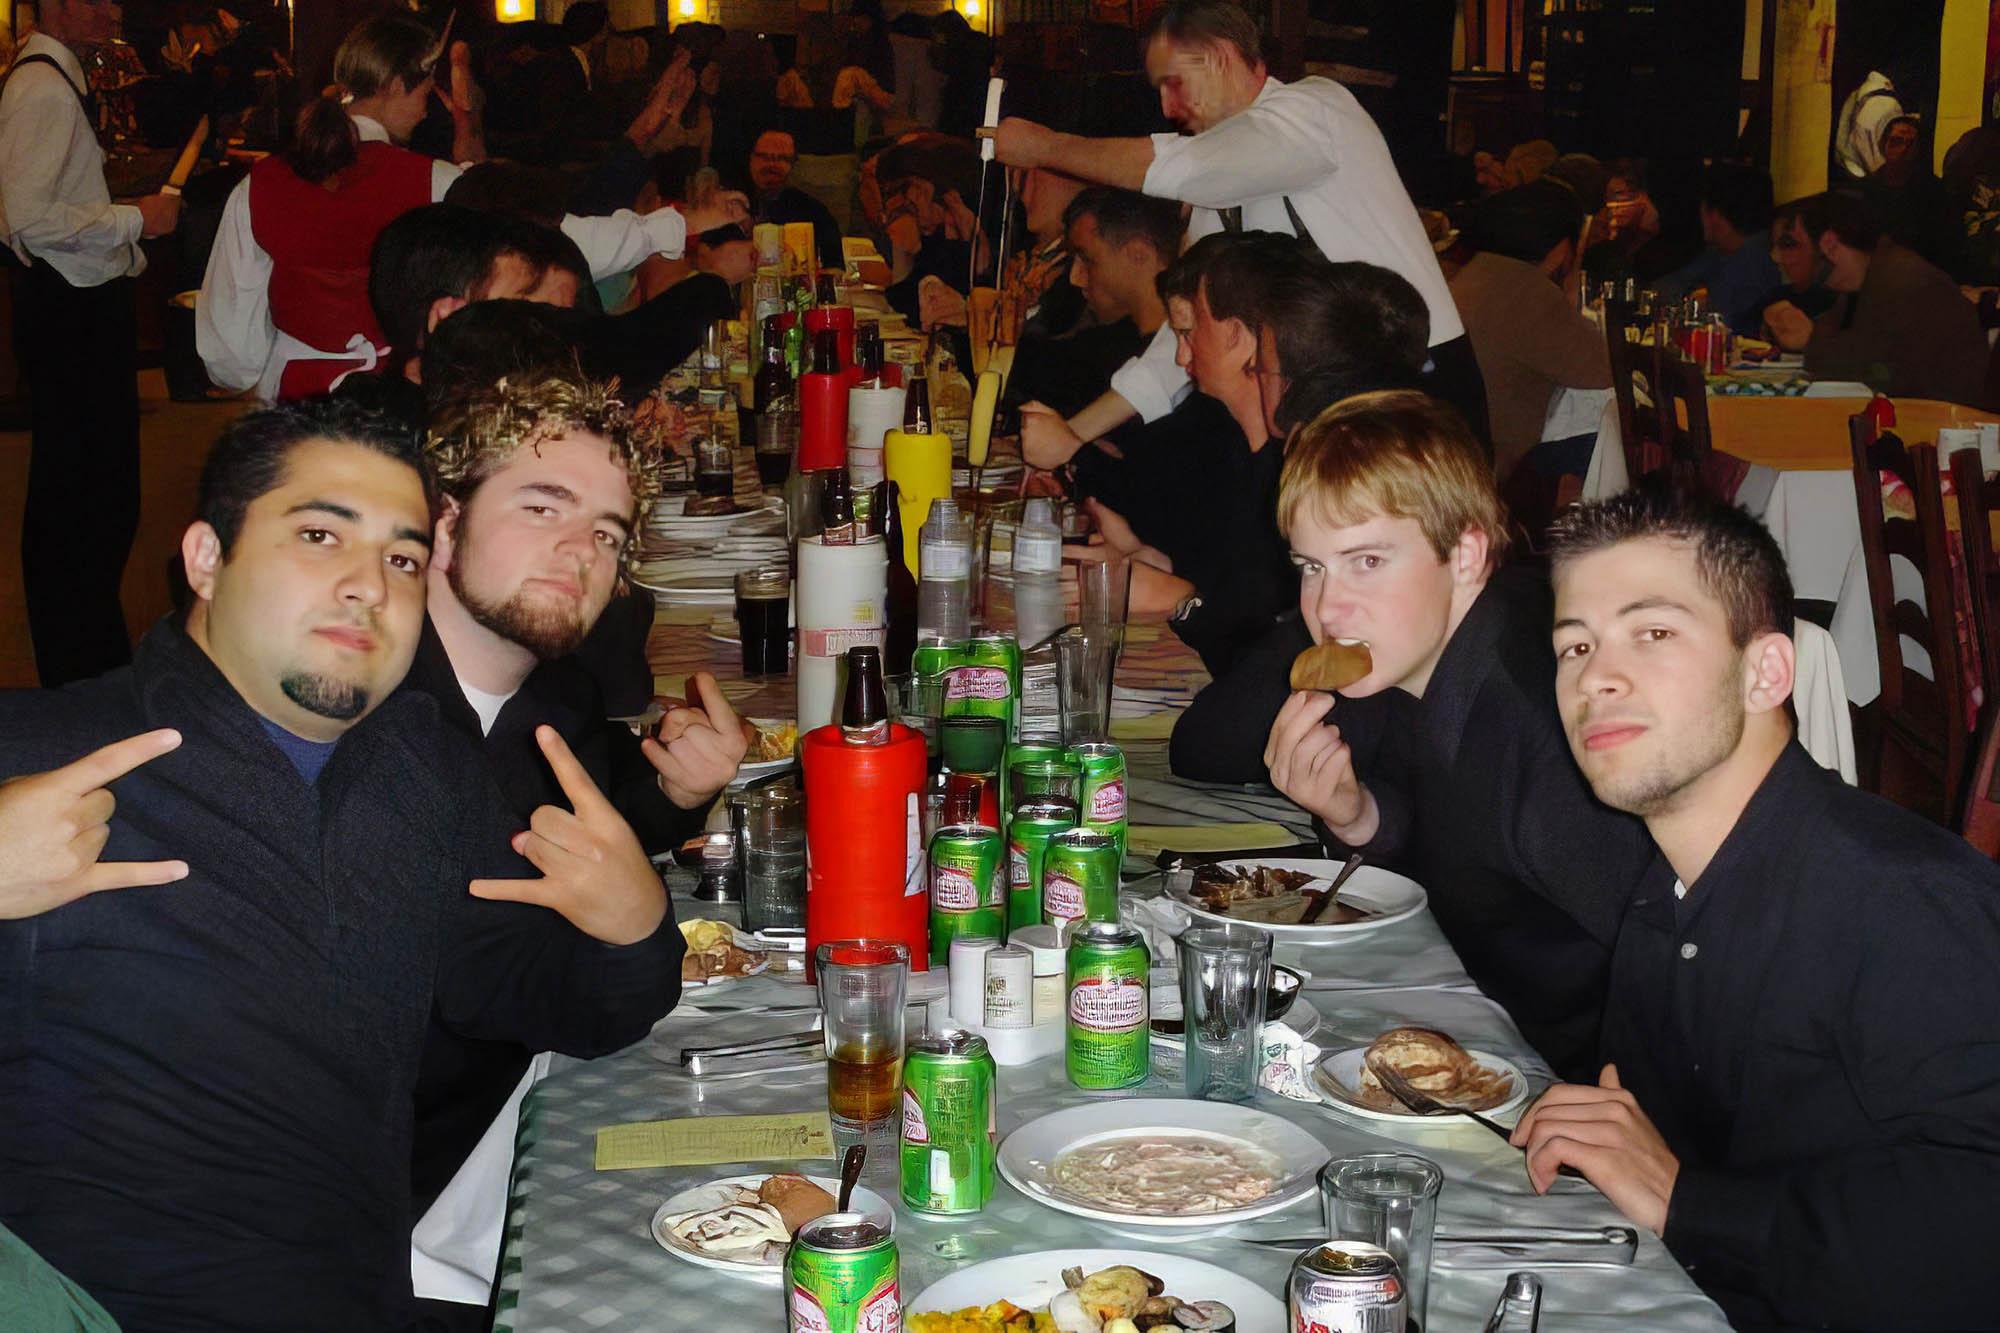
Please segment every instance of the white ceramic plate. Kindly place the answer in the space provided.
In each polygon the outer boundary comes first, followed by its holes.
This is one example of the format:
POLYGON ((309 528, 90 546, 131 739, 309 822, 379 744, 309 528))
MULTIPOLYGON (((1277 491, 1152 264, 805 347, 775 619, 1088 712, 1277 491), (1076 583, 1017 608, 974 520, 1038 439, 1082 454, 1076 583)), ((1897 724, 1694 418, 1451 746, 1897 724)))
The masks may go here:
MULTIPOLYGON (((1326 1054, 1314 1070, 1314 1082, 1330 1106, 1343 1113, 1379 1122, 1412 1122, 1451 1123, 1450 1116, 1421 1117, 1400 1108, 1386 1111, 1367 1106, 1358 1099, 1359 1079, 1366 1047, 1358 1047, 1326 1054)), ((1507 1074, 1512 1081, 1513 1091, 1508 1099, 1478 1113, 1495 1119, 1519 1109, 1529 1093, 1527 1081, 1521 1070, 1509 1060, 1492 1053, 1468 1048, 1467 1053, 1482 1066, 1507 1074)))
MULTIPOLYGON (((702 1253, 681 1242, 660 1224, 663 1217, 721 1206, 732 1197, 737 1187, 747 1186, 753 1189, 777 1171, 728 1177, 684 1190, 661 1203, 648 1228, 656 1243, 676 1257, 696 1265, 752 1277, 781 1278, 784 1259, 772 1261, 720 1257, 702 1253)), ((875 1192, 857 1185, 850 1203, 851 1210, 861 1212, 893 1232, 894 1214, 887 1200, 875 1192)), ((836 1178, 810 1176, 806 1178, 837 1197, 840 1181, 836 1178)))
MULTIPOLYGON (((1200 905, 1192 893, 1177 886, 1169 888, 1168 896, 1195 916, 1210 921, 1249 926, 1268 931, 1279 939, 1295 942, 1340 939, 1371 931, 1416 915, 1423 910, 1428 899, 1424 889, 1408 878, 1365 864, 1341 888, 1341 900, 1374 910, 1376 915, 1355 923, 1307 925, 1253 921, 1222 915, 1200 905)), ((1342 865, 1333 860, 1246 857, 1229 859, 1220 863, 1233 870, 1261 866, 1307 873, 1314 877, 1312 886, 1330 883, 1342 865)))
POLYGON ((1039 1309, 1063 1289, 1061 1271, 1074 1265, 1089 1273, 1117 1265, 1131 1265, 1163 1280, 1167 1293, 1184 1301, 1217 1300, 1231 1307, 1236 1316, 1238 1333, 1285 1333, 1287 1318, 1284 1302, 1242 1276, 1209 1263, 1169 1253, 1102 1249, 1040 1252, 1010 1256, 961 1269, 926 1288, 905 1309, 911 1313, 955 1311, 970 1307, 982 1307, 1003 1299, 1027 1309, 1039 1309))
MULTIPOLYGON (((740 765, 733 783, 742 783, 769 774, 785 770, 795 765, 798 759, 794 756, 768 761, 745 762, 740 765)), ((788 720, 783 719, 754 717, 749 719, 762 730, 774 730, 786 724, 788 720)))
POLYGON ((1048 1114, 1017 1128, 999 1147, 1000 1173, 1022 1193, 1052 1208, 1088 1218, 1131 1226, 1208 1229, 1273 1213, 1315 1193, 1315 1175, 1330 1155, 1323 1144, 1291 1121, 1262 1110, 1236 1104, 1180 1099, 1129 1098, 1110 1102, 1095 1101, 1048 1114), (1271 1193, 1253 1203, 1229 1210, 1160 1216, 1120 1209, 1079 1196, 1052 1185, 1048 1172, 1058 1157, 1071 1149, 1140 1136, 1208 1139, 1259 1149, 1273 1159, 1278 1180, 1271 1193))
POLYGON ((724 527, 783 508, 783 498, 777 495, 763 495, 755 505, 742 507, 726 514, 689 516, 682 511, 693 493, 663 498, 647 517, 646 526, 654 531, 669 532, 680 529, 724 527))

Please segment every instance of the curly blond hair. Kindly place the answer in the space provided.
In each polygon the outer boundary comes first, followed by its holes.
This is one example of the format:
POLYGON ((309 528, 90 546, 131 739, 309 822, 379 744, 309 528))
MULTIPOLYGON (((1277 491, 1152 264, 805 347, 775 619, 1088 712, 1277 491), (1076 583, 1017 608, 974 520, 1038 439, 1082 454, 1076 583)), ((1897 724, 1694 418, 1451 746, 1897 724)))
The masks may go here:
POLYGON ((503 377, 494 384, 451 397, 434 412, 425 442, 425 453, 441 494, 464 504, 488 478, 520 453, 579 429, 606 439, 614 457, 625 465, 638 513, 659 495, 661 454, 657 432, 635 427, 631 413, 617 395, 617 382, 592 379, 573 368, 503 377))

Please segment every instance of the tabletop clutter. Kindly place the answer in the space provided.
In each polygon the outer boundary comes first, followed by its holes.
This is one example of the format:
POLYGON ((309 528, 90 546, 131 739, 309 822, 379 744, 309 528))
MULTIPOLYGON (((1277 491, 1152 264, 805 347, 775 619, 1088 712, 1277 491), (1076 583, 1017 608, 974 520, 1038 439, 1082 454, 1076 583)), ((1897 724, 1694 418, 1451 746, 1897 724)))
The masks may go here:
MULTIPOLYGON (((1326 1234, 1299 1254, 1284 1293, 1266 1292, 1219 1268, 1161 1254, 1094 1266, 1021 1255, 982 1287, 967 1269, 922 1295, 901 1289, 892 1204, 856 1184, 858 1154, 840 1179, 781 1170, 713 1181, 665 1200, 652 1222, 656 1241, 681 1258, 745 1275, 780 1273, 791 1330, 1132 1333, 1138 1330, 1418 1329, 1423 1323, 1441 1168, 1413 1153, 1339 1159, 1288 1121, 1246 1105, 1265 1085, 1385 1121, 1415 1114, 1394 1090, 1420 1090, 1428 1108, 1517 1109, 1529 1090, 1520 1069, 1427 1029, 1397 1028, 1316 1068, 1273 1069, 1305 1047, 1277 1022, 1300 1000, 1306 976, 1272 962, 1272 942, 1287 930, 1326 940, 1420 912, 1422 889, 1373 869, 1350 891, 1323 861, 1221 863, 1159 869, 1168 914, 1121 920, 1121 875, 1127 859, 1127 761, 1110 736, 1112 681, 1124 640, 1128 568, 1076 544, 1076 521, 1046 500, 1004 501, 980 489, 989 454, 1005 356, 988 352, 961 431, 938 412, 935 382, 955 373, 931 345, 919 360, 890 360, 879 321, 858 321, 833 284, 759 280, 748 361, 758 482, 783 499, 790 554, 731 575, 745 676, 796 675, 796 721, 758 719, 758 747, 730 799, 732 830, 707 837, 697 899, 741 899, 744 925, 688 919, 687 986, 717 987, 770 971, 802 972, 822 1011, 811 1031, 681 1053, 690 1074, 824 1058, 826 1108, 758 1131, 826 1155, 824 1134, 894 1136, 903 1211, 938 1219, 981 1213, 1003 1178, 1046 1206, 1113 1222, 1198 1229, 1264 1215, 1321 1192, 1326 1234), (1054 1061, 1091 1104, 1042 1117, 995 1142, 996 1069, 1054 1061), (1179 1054, 1185 1099, 1110 1101, 1153 1075, 1155 1048, 1179 1054)), ((660 1148, 676 1125, 733 1135, 729 1116, 601 1129, 597 1165, 743 1160, 749 1149, 660 1148)), ((1293 683, 1330 690, 1369 670, 1366 644, 1330 643, 1301 657, 1293 683)), ((682 520, 768 512, 703 479, 698 456, 695 497, 661 501, 682 520)), ((1539 1279, 1520 1273, 1513 1296, 1532 1328, 1539 1279)), ((707 376, 730 361, 720 332, 707 376)), ((792 244, 759 226, 759 244, 792 244)))

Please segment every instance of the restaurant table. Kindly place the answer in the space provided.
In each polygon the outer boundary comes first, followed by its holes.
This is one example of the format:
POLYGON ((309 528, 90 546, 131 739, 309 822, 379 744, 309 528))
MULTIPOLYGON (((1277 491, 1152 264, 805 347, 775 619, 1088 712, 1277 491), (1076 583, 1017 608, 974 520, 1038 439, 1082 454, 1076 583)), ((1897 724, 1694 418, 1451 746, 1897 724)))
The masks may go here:
MULTIPOLYGON (((746 1077, 693 1080, 675 1062, 681 1047, 742 1041, 809 1027, 815 1000, 801 981, 764 976, 694 992, 643 1041, 615 1056, 584 1062, 560 1059, 524 1105, 502 1265, 497 1328, 515 1333, 618 1333, 695 1328, 711 1333, 784 1328, 781 1287, 697 1266, 664 1251, 650 1236, 649 1221, 665 1198, 697 1183, 747 1171, 837 1174, 833 1160, 598 1172, 593 1168, 595 1133, 605 1126, 648 1119, 823 1109, 824 1067, 746 1077)), ((1312 1040, 1329 1049, 1362 1045, 1388 1027, 1415 1022, 1515 1061, 1539 1087, 1549 1074, 1504 1013, 1474 987, 1427 911, 1415 917, 1333 945, 1278 946, 1276 957, 1312 972, 1305 994, 1323 1020, 1312 1040)), ((1244 1237, 1316 1234, 1321 1223, 1317 1196, 1255 1222, 1217 1229, 1119 1229, 1046 1208, 1002 1181, 984 1211, 961 1219, 921 1218, 896 1205, 896 1232, 906 1301, 955 1269, 1001 1256, 1047 1250, 1112 1247, 1176 1252, 1230 1268, 1281 1299, 1292 1253, 1248 1244, 1244 1237)), ((1402 1149, 1430 1156, 1447 1172, 1438 1215, 1443 1229, 1610 1225, 1622 1220, 1607 1200, 1583 1183, 1563 1180, 1547 1198, 1531 1193, 1520 1154, 1470 1122, 1414 1124, 1380 1135, 1323 1107, 1260 1091, 1253 1104, 1306 1128, 1333 1156, 1402 1149)), ((1275 823, 1294 836, 1308 831, 1300 812, 1270 789, 1184 783, 1166 771, 1166 720, 1204 678, 1192 654, 1157 627, 1134 626, 1120 667, 1113 733, 1127 751, 1133 824, 1275 823)), ((1569 1330, 1724 1330, 1726 1322, 1654 1237, 1641 1231, 1637 1262, 1627 1269, 1543 1269, 1548 1326, 1569 1330)), ((724 646, 693 624, 661 624, 651 645, 656 666, 669 674, 702 664, 723 674, 730 692, 751 707, 788 716, 790 680, 740 681, 724 646)), ((1068 1085, 1059 1058, 998 1071, 997 1129, 1001 1136, 1048 1112, 1094 1099, 1068 1085)), ((1503 1271, 1435 1268, 1429 1328, 1476 1331, 1500 1293, 1503 1271)), ((863 1182, 894 1203, 898 1170, 893 1127, 873 1137, 863 1182)), ((1125 1097, 1178 1097, 1182 1088, 1155 1045, 1155 1074, 1125 1097)), ((677 914, 728 917, 730 910, 676 897, 677 914)), ((1158 892, 1155 880, 1132 885, 1132 897, 1158 892)))

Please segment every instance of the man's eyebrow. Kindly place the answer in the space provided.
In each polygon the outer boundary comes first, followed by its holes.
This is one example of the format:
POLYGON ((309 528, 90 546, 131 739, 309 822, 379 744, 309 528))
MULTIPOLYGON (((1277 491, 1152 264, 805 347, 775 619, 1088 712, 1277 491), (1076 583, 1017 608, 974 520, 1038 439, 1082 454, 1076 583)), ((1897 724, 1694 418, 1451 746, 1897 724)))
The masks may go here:
POLYGON ((432 547, 432 536, 430 532, 404 525, 399 525, 395 531, 395 535, 398 540, 410 541, 422 545, 428 552, 432 547))
POLYGON ((1389 550, 1393 546, 1388 541, 1378 540, 1359 544, 1349 547, 1342 548, 1336 553, 1343 556, 1389 550))
POLYGON ((1636 600, 1619 608, 1616 616, 1621 617, 1638 612, 1654 610, 1670 610, 1689 615, 1693 614, 1692 610, 1685 605, 1668 597, 1657 595, 1636 600))
POLYGON ((556 499, 572 503, 576 502, 578 498, 572 490, 558 483, 548 482, 528 482, 517 488, 517 493, 522 492, 541 494, 556 499))
POLYGON ((360 514, 352 508, 329 500, 315 498, 302 501, 284 511, 284 517, 304 512, 314 512, 325 513, 352 522, 359 522, 360 514))
POLYGON ((1572 617, 1568 617, 1556 620, 1552 627, 1552 631, 1559 632, 1568 629, 1583 630, 1587 631, 1588 628, 1582 620, 1572 617))

